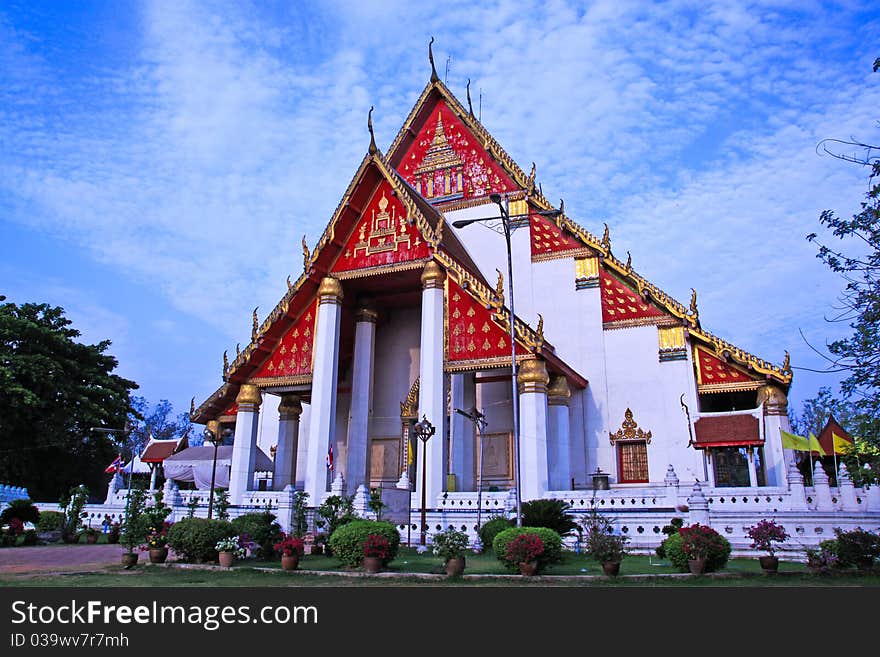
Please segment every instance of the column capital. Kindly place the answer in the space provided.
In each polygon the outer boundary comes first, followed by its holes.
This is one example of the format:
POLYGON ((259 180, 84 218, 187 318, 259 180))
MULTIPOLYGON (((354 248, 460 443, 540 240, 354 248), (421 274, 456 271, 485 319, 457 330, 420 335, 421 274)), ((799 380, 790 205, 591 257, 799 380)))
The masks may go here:
POLYGON ((219 420, 209 420, 206 424, 206 430, 211 431, 215 438, 219 436, 220 426, 219 420))
POLYGON ((556 375, 552 377, 551 382, 547 390, 548 398, 548 404, 553 405, 567 405, 571 396, 571 391, 566 377, 561 375, 556 375))
POLYGON ((357 309, 355 316, 355 320, 357 323, 366 322, 376 324, 378 317, 378 313, 372 303, 366 302, 362 302, 357 309))
POLYGON ((422 285, 423 289, 442 288, 446 275, 440 266, 434 260, 430 260, 425 266, 421 278, 422 285))
POLYGON ((258 409, 262 401, 260 390, 256 385, 250 384, 242 384, 236 399, 240 411, 252 412, 258 409))
POLYGON ((326 276, 321 281, 318 291, 319 303, 338 303, 343 299, 344 295, 341 283, 337 278, 330 276, 326 276))
POLYGON ((536 358, 524 361, 519 365, 517 379, 520 394, 527 393, 547 393, 547 384, 550 380, 546 368, 545 362, 541 359, 536 358))
POLYGON ((281 400, 278 409, 280 419, 294 419, 300 416, 302 412, 302 405, 299 396, 292 394, 285 394, 281 396, 281 400))
POLYGON ((778 387, 770 384, 767 384, 758 389, 758 394, 757 399, 759 404, 764 403, 764 415, 787 415, 788 407, 787 397, 784 391, 778 387))

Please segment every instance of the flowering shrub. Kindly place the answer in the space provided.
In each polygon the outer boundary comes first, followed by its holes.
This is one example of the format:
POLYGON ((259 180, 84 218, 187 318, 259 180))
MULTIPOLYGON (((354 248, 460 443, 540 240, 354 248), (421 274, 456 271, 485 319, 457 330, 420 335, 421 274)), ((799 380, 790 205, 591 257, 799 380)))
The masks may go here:
POLYGON ((806 550, 807 562, 809 567, 815 569, 822 571, 827 571, 834 568, 839 567, 839 559, 831 545, 827 544, 836 544, 836 541, 824 541, 818 548, 810 548, 806 550))
POLYGON ((172 524, 164 521, 160 529, 151 529, 148 535, 146 544, 142 549, 159 549, 167 546, 168 540, 168 532, 172 524))
POLYGON ((365 554, 364 548, 369 535, 382 535, 388 542, 388 553, 383 559, 385 566, 397 556, 400 538, 400 534, 394 524, 383 521, 362 520, 358 519, 340 526, 329 539, 329 545, 333 551, 333 555, 344 565, 351 568, 357 568, 361 563, 365 554))
POLYGON ((724 567, 729 559, 731 548, 730 543, 711 527, 696 524, 688 527, 683 527, 679 530, 678 537, 682 543, 668 539, 664 543, 668 557, 679 570, 686 572, 688 568, 687 559, 706 558, 706 570, 710 572, 724 567))
POLYGON ((450 525, 446 530, 434 534, 432 541, 433 543, 433 553, 441 558, 446 562, 453 558, 459 558, 463 556, 468 545, 469 541, 466 533, 457 530, 450 525))
POLYGON ((235 558, 241 559, 245 557, 247 551, 240 545, 238 537, 230 537, 219 540, 214 547, 217 552, 232 552, 235 558))
POLYGON ((536 561, 542 556, 545 550, 544 544, 540 537, 535 534, 528 533, 518 535, 507 544, 504 560, 508 565, 516 565, 520 563, 536 561))
POLYGON ((371 557, 378 558, 383 560, 387 559, 391 551, 389 541, 383 536, 379 534, 369 534, 364 542, 363 553, 364 557, 371 557))
POLYGON ((769 557, 773 557, 775 553, 774 542, 780 543, 784 543, 789 537, 784 527, 772 521, 762 520, 754 526, 748 528, 747 532, 747 536, 752 539, 751 547, 768 553, 769 557))
POLYGON ((304 540, 301 538, 293 536, 283 533, 281 541, 273 545, 274 549, 283 556, 299 556, 303 554, 304 548, 304 540))
POLYGON ((509 544, 521 535, 534 535, 538 537, 543 545, 543 551, 537 558, 539 570, 543 569, 546 565, 562 561, 562 544, 561 537, 553 530, 546 528, 524 527, 513 527, 498 533, 493 542, 493 550, 497 558, 511 571, 516 571, 519 562, 511 562, 506 559, 509 544))

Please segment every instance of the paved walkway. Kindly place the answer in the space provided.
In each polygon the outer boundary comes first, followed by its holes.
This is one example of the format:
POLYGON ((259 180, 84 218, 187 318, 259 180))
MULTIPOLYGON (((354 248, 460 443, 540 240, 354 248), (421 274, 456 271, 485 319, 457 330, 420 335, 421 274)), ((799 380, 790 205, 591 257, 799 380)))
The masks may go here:
POLYGON ((107 566, 119 565, 124 548, 120 544, 70 545, 32 546, 0 549, 0 574, 9 574, 80 571, 101 569, 107 566))

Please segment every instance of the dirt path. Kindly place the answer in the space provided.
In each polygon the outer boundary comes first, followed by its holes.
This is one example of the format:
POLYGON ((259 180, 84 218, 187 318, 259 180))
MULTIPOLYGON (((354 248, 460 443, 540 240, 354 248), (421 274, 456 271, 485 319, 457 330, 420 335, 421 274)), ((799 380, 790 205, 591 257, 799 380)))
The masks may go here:
POLYGON ((0 574, 12 574, 78 571, 100 569, 112 565, 119 565, 124 548, 118 544, 86 545, 55 545, 6 548, 0 549, 0 574))

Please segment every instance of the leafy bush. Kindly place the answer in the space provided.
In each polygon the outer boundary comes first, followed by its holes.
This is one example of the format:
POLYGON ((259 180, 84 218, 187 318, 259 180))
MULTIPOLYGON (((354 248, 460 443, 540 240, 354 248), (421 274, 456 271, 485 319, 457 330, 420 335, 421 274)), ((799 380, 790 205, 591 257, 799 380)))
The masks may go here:
POLYGON ((487 551, 493 550, 493 543, 495 538, 500 532, 509 528, 514 525, 513 521, 503 516, 493 516, 484 524, 480 528, 479 532, 481 541, 483 545, 483 549, 487 551))
POLYGON ((531 533, 521 533, 514 537, 511 541, 507 543, 505 552, 503 558, 504 563, 510 567, 515 567, 522 563, 536 562, 540 559, 544 552, 544 545, 542 540, 537 534, 531 533))
MULTIPOLYGON (((668 537, 678 534, 679 529, 683 526, 683 519, 675 517, 670 520, 670 524, 666 525, 661 529, 662 533, 668 537)), ((664 546, 665 544, 665 539, 655 550, 655 552, 659 558, 664 559, 667 557, 664 546)))
POLYGON ((528 527, 544 527, 552 530, 561 536, 566 536, 579 527, 568 512, 572 505, 562 500, 554 499, 538 499, 522 503, 522 525, 528 527))
POLYGON ((880 556, 880 534, 860 529, 844 532, 836 528, 837 555, 841 564, 854 565, 864 568, 870 568, 875 560, 880 556))
POLYGON ((395 558, 398 551, 400 539, 399 534, 393 523, 359 519, 343 524, 330 536, 329 543, 334 555, 343 565, 354 568, 360 564, 364 556, 364 547, 368 537, 372 534, 378 534, 385 538, 389 544, 388 555, 384 562, 386 564, 395 558))
POLYGON ((185 518, 171 526, 168 533, 168 545, 184 560, 198 563, 215 561, 217 557, 216 544, 222 539, 235 536, 237 532, 228 521, 199 518, 185 518))
POLYGON ((23 523, 33 523, 35 526, 38 522, 40 513, 33 503, 31 499, 19 499, 10 501, 7 507, 0 514, 0 525, 8 524, 12 518, 17 518, 23 523))
POLYGON ((508 544, 521 534, 536 534, 541 540, 544 547, 543 553, 537 558, 539 571, 547 565, 561 561, 562 557, 562 543, 560 535, 549 528, 531 527, 513 527, 504 530, 497 534, 493 542, 493 550, 497 558, 506 564, 509 569, 516 570, 516 564, 511 565, 505 561, 508 544))
POLYGON ((154 530, 161 531, 165 523, 166 518, 172 513, 171 508, 164 504, 164 494, 161 489, 155 492, 152 506, 145 508, 142 517, 146 535, 154 530))
POLYGON ((449 526, 446 530, 434 534, 432 538, 433 550, 434 554, 441 557, 445 563, 453 558, 459 558, 463 556, 468 546, 469 541, 466 533, 449 526))
POLYGON ((269 560, 274 554, 274 544, 282 541, 283 533, 275 519, 275 515, 269 511, 244 514, 232 520, 231 525, 237 534, 245 534, 255 543, 259 546, 260 558, 269 560))
POLYGON ((326 527, 326 533, 330 536, 340 527, 358 518, 353 511, 353 502, 354 496, 345 496, 331 495, 317 508, 316 513, 322 519, 317 523, 322 527, 326 527))
POLYGON ((39 519, 37 523, 37 528, 39 532, 48 532, 61 530, 64 522, 64 514, 56 511, 44 511, 39 513, 39 519))
POLYGON ((127 549, 130 554, 136 547, 144 542, 149 529, 145 523, 145 490, 134 486, 129 492, 124 519, 122 523, 120 541, 127 549))
POLYGON ((372 533, 368 535, 363 548, 363 553, 364 557, 378 558, 383 560, 383 564, 388 559, 390 552, 390 545, 388 540, 383 535, 372 533))
POLYGON ((751 548, 767 552, 770 557, 773 557, 775 553, 774 542, 783 543, 790 537, 782 525, 780 525, 773 521, 762 520, 756 525, 748 528, 747 535, 752 541, 751 548))
POLYGON ((688 561, 694 554, 703 554, 706 558, 706 571, 710 572, 723 569, 730 557, 731 547, 729 541, 708 526, 698 525, 694 525, 680 529, 678 534, 672 535, 664 541, 663 546, 666 556, 677 569, 682 572, 689 572, 688 561))
POLYGON ((62 535, 65 542, 74 542, 76 539, 76 534, 80 527, 82 512, 89 495, 89 489, 84 485, 71 487, 67 493, 62 495, 59 501, 63 513, 65 517, 62 527, 62 535))

